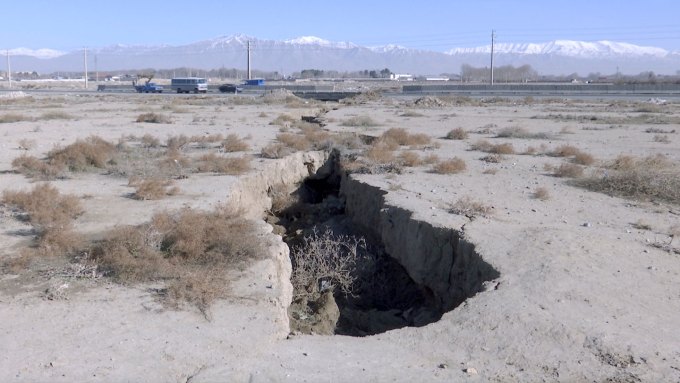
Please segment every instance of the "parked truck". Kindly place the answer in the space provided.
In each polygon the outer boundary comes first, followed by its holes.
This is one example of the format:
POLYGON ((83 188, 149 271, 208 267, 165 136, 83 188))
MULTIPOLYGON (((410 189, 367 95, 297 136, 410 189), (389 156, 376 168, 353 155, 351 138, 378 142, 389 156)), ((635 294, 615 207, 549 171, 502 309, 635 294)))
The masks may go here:
POLYGON ((150 82, 143 85, 135 85, 135 88, 137 92, 142 93, 162 93, 163 91, 163 87, 152 82, 150 82))

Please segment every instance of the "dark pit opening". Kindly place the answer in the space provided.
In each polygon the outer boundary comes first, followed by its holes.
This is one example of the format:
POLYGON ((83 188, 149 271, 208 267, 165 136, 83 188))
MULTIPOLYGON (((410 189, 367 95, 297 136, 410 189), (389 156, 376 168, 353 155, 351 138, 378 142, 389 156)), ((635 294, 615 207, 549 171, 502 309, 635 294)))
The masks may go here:
MULTIPOLYGON (((299 285, 294 293, 294 299, 289 311, 291 330, 306 333, 366 336, 408 326, 422 326, 438 321, 445 312, 454 308, 464 300, 453 304, 442 304, 442 300, 430 287, 415 282, 404 267, 386 251, 379 233, 356 224, 345 214, 346 198, 340 191, 345 180, 335 152, 327 163, 307 178, 294 190, 288 190, 282 185, 272 188, 269 193, 273 201, 272 213, 266 218, 276 233, 281 234, 291 250, 291 254, 303 245, 306 237, 328 232, 334 238, 361 238, 366 244, 359 249, 356 266, 351 270, 354 281, 351 294, 345 294, 336 286, 329 288, 328 281, 318 280, 318 285, 312 286, 315 294, 302 294, 299 285)), ((479 278, 478 286, 464 288, 472 294, 482 290, 482 282, 497 277, 498 273, 489 266, 479 278)), ((294 270, 298 267, 294 257, 290 256, 294 270)), ((453 289, 455 294, 460 294, 460 289, 453 289)))

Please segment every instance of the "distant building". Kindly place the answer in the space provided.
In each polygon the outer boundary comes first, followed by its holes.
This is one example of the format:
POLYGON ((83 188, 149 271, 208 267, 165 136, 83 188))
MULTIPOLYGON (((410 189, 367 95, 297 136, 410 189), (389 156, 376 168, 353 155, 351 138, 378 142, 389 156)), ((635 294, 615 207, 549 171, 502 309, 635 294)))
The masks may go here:
POLYGON ((451 80, 447 77, 426 77, 425 80, 428 81, 448 81, 451 80))
POLYGON ((396 81, 412 81, 414 80, 414 76, 410 74, 401 74, 391 73, 390 75, 390 79, 396 81))

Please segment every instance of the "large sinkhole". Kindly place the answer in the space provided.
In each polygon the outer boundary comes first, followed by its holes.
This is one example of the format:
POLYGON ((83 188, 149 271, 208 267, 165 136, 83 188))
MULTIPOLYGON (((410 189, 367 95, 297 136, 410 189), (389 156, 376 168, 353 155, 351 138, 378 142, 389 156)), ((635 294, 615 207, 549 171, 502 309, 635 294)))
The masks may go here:
POLYGON ((385 206, 383 191, 352 179, 340 167, 337 153, 333 153, 327 163, 318 166, 307 164, 311 175, 294 188, 278 185, 271 188, 272 208, 267 220, 290 247, 293 272, 294 299, 288 311, 292 332, 365 336, 409 326, 420 327, 439 320, 444 313, 453 309, 469 297, 483 290, 483 282, 498 278, 499 274, 474 251, 474 245, 463 240, 455 229, 434 227, 426 222, 411 220, 411 213, 402 209, 385 206))

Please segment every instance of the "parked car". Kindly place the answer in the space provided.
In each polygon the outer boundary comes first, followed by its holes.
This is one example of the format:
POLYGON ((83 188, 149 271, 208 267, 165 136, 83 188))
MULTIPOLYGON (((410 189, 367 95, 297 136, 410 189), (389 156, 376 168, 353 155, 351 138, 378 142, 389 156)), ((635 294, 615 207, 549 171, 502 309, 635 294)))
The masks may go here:
POLYGON ((219 91, 223 93, 235 93, 233 94, 239 93, 243 91, 243 88, 237 85, 233 84, 224 84, 219 86, 219 91))

